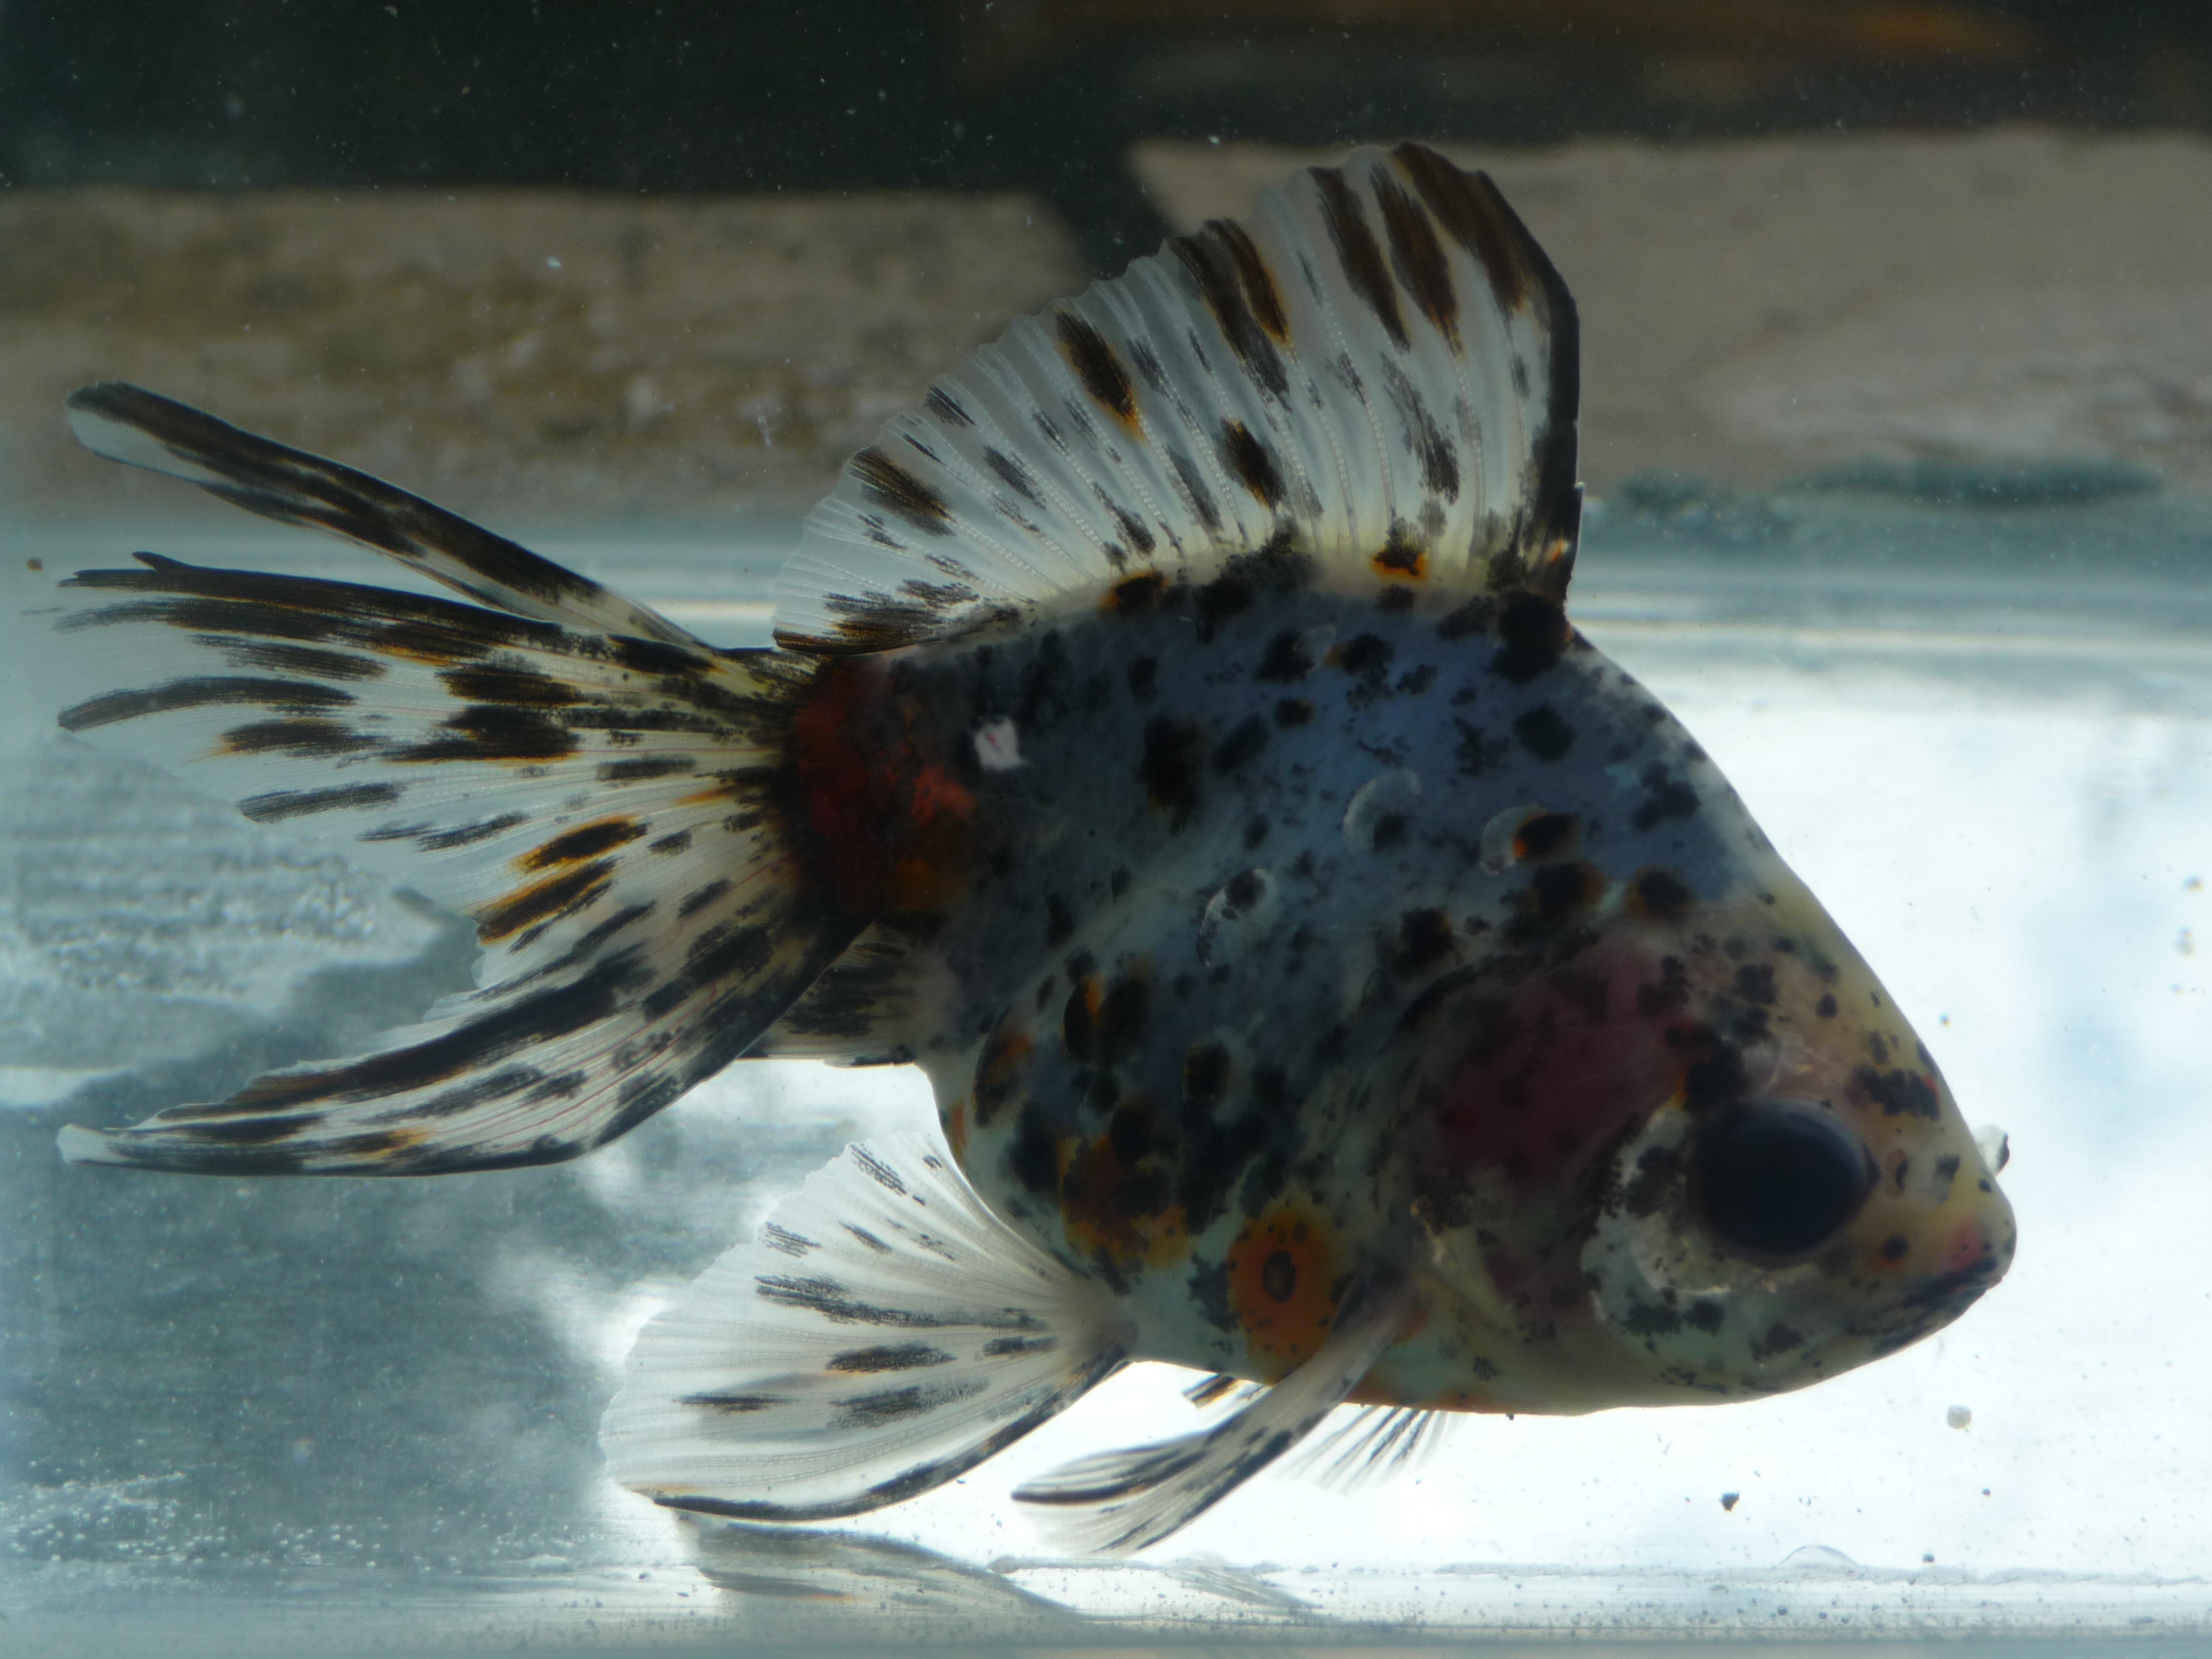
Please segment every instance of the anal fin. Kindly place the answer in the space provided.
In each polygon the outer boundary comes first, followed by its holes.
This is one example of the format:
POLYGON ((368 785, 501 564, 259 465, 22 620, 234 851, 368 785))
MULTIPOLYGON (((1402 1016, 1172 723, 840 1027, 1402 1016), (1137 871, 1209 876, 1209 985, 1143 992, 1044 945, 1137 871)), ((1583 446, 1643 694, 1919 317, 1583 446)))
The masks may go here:
POLYGON ((1077 1460, 1017 1490, 1016 1499, 1056 1510, 1046 1524, 1056 1543, 1099 1553, 1133 1553, 1173 1534, 1298 1443, 1356 1389, 1382 1353, 1401 1337, 1415 1309, 1414 1292, 1401 1285, 1387 1285, 1373 1289, 1345 1316, 1319 1352, 1220 1424, 1177 1438, 1077 1460))
POLYGON ((915 1133, 852 1146, 776 1211, 757 1238, 731 1249, 641 1332, 601 1429, 610 1473, 621 1483, 668 1507, 748 1521, 804 1522, 851 1516, 919 1495, 964 1473, 1063 1409, 1124 1363, 1128 1333, 1112 1296, 1047 1256, 985 1209, 933 1136, 915 1133))

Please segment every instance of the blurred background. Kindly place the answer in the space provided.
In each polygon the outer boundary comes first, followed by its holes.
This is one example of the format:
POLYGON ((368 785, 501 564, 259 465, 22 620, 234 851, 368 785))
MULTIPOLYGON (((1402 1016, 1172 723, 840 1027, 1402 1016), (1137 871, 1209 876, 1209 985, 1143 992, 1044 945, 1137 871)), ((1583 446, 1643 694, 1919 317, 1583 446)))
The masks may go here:
POLYGON ((1120 265, 1209 214, 1242 210, 1267 179, 1358 142, 1421 137, 1491 167, 1576 286, 1589 332, 1585 474, 1597 490, 1656 468, 1755 486, 1850 461, 2108 459, 2197 487, 2212 482, 2212 9, 2176 0, 854 0, 819 7, 488 0, 459 7, 346 0, 8 0, 0 6, 0 489, 33 512, 119 487, 70 450, 53 415, 61 392, 95 374, 131 375, 489 512, 675 515, 799 512, 879 421, 1011 316, 1120 265))

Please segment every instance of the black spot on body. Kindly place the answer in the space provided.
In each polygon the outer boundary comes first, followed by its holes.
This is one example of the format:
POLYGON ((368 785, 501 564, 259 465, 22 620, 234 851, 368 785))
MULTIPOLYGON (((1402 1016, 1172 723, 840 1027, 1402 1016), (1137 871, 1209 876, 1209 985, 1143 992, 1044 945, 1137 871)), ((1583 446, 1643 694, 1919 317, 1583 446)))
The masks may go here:
POLYGON ((1524 820, 1515 832, 1513 850, 1516 860, 1537 862, 1573 849, 1579 836, 1579 820, 1576 814, 1556 811, 1539 812, 1524 820))
POLYGON ((1279 1304, 1288 1302, 1297 1290, 1297 1273, 1295 1262, 1286 1251, 1278 1249, 1268 1255, 1262 1264, 1261 1276, 1261 1288, 1270 1298, 1279 1304))
POLYGON ((1315 705, 1306 699, 1290 698, 1279 701, 1275 706, 1274 715, 1277 725, 1285 729, 1293 729, 1310 724, 1315 715, 1315 705))
POLYGON ((1405 911, 1400 917, 1398 957, 1401 969, 1410 972, 1424 971, 1451 955, 1454 938, 1453 928, 1448 914, 1441 908, 1424 908, 1405 911))
POLYGON ((1222 623, 1250 609, 1256 598, 1255 584, 1240 571, 1231 569, 1197 589, 1194 597, 1198 623, 1197 636, 1200 643, 1208 642, 1216 635, 1222 623))
POLYGON ((1481 729, 1463 720, 1454 718, 1461 734, 1455 753, 1461 775, 1476 780, 1488 773, 1510 754, 1510 744, 1506 738, 1488 738, 1481 729))
MULTIPOLYGON (((1705 1110, 1739 1098, 1747 1087, 1740 1049, 1706 1028, 1699 1028, 1679 1040, 1694 1057, 1684 1071, 1685 1105, 1692 1111, 1705 1110)), ((1677 1033, 1668 1032, 1669 1043, 1677 1042, 1677 1033)))
POLYGON ((1103 1000, 1098 1016, 1097 1058, 1102 1063, 1110 1065, 1134 1057, 1141 1048, 1149 1016, 1149 992, 1145 981, 1131 977, 1118 981, 1103 1000))
POLYGON ((1346 673, 1379 686, 1395 654, 1395 648, 1390 642, 1374 634, 1361 634, 1350 641, 1336 653, 1336 662, 1346 673))
POLYGON ((1306 677, 1316 665, 1307 649, 1304 635, 1299 630, 1283 630, 1272 638, 1254 677, 1264 682, 1290 684, 1306 677))
POLYGON ((1772 1006, 1778 1000, 1774 969, 1769 963, 1746 963, 1737 969, 1735 977, 1735 992, 1747 1001, 1759 1006, 1772 1006))
POLYGON ((1926 1080, 1916 1073, 1899 1068, 1883 1073, 1863 1065, 1852 1073, 1853 1083, 1867 1099, 1880 1105, 1886 1116, 1917 1116, 1933 1121, 1942 1115, 1937 1097, 1926 1080))
POLYGON ((1117 613, 1127 616, 1146 615, 1157 608, 1166 587, 1165 580, 1158 572, 1146 572, 1117 583, 1111 590, 1112 605, 1117 613))
POLYGON ((1267 746, 1270 735, 1267 721, 1257 714, 1248 717, 1233 728, 1215 750, 1212 763, 1217 770, 1225 773, 1234 772, 1258 756, 1267 746))
POLYGON ((1231 1056, 1219 1042, 1208 1042, 1194 1045, 1185 1052, 1182 1070, 1182 1098, 1186 1115, 1210 1111, 1224 1097, 1231 1069, 1231 1056))
POLYGON ((1686 966, 1680 957, 1669 956, 1662 958, 1660 980, 1639 987, 1637 994, 1638 1012, 1648 1018, 1660 1017, 1686 1005, 1690 995, 1686 966))
POLYGON ((1553 864, 1537 869, 1527 890, 1533 914, 1549 927, 1560 924, 1593 906, 1605 891, 1603 873, 1587 863, 1578 861, 1553 864))
POLYGON ((1150 1113, 1141 1100, 1124 1103, 1113 1113, 1108 1126, 1108 1140, 1116 1161, 1126 1170, 1139 1164, 1153 1151, 1153 1135, 1150 1113))
POLYGON ((1095 982, 1086 978, 1077 981, 1065 1004, 1061 1024, 1063 1042, 1067 1054, 1078 1062, 1087 1062, 1092 1058, 1096 1022, 1093 1004, 1097 994, 1095 982))
POLYGON ((1662 921, 1676 921, 1686 915, 1694 904, 1694 896, 1686 884, 1671 871, 1654 867, 1641 872, 1632 880, 1631 893, 1636 905, 1649 918, 1662 921))
POLYGON ((1060 1180, 1058 1142, 1047 1127, 1035 1106, 1024 1111, 1008 1154, 1011 1172, 1024 1188, 1036 1194, 1055 1194, 1060 1180))
POLYGON ((1160 717, 1148 721, 1144 732, 1144 754, 1138 773, 1152 805, 1170 815, 1171 828, 1179 830, 1188 824, 1200 805, 1201 774, 1205 752, 1205 733, 1195 723, 1160 717))
POLYGON ((1524 712, 1513 721, 1512 729, 1516 738, 1528 752, 1542 762, 1555 762, 1564 757, 1572 748, 1577 734, 1574 728, 1548 703, 1524 712))
POLYGON ((1631 817, 1633 828, 1646 832, 1663 822, 1689 817, 1699 811, 1700 803, 1697 791, 1686 782, 1672 777, 1663 765, 1656 764, 1647 769, 1639 780, 1645 795, 1631 817))
POLYGON ((1501 647, 1492 661, 1492 672, 1515 684, 1525 684, 1552 667, 1564 655, 1572 635, 1561 606, 1553 599, 1525 591, 1509 598, 1498 612, 1497 627, 1501 647))

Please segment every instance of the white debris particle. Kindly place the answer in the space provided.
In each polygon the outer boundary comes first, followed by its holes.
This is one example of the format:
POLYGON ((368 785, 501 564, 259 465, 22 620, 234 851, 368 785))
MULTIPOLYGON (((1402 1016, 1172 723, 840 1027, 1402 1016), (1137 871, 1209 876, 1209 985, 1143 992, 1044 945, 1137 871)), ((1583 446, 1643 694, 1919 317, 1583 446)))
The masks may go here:
POLYGON ((974 735, 974 744, 979 761, 987 771, 1010 771, 1024 763, 1019 751, 1016 723, 1011 719, 1002 719, 980 727, 974 735))

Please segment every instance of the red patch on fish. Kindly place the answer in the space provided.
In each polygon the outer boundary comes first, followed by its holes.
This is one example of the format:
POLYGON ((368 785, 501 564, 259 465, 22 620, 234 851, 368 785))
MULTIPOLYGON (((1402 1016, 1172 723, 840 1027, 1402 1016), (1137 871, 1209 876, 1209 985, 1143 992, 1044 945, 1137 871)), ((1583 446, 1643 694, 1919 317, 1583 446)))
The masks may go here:
POLYGON ((825 671, 792 722, 791 752, 807 820, 818 836, 818 865, 848 915, 872 917, 890 912, 939 910, 957 903, 966 893, 974 797, 937 756, 925 709, 895 692, 879 664, 840 661, 825 671))
POLYGON ((1524 1188, 1549 1184, 1612 1137, 1631 1115, 1655 1109, 1678 1086, 1683 1063, 1668 1037, 1677 1005, 1662 957, 1646 951, 1587 951, 1572 968, 1528 985, 1514 996, 1475 1003, 1454 1020, 1466 1019, 1473 1034, 1443 1079, 1434 1122, 1440 1157, 1452 1170, 1491 1167, 1524 1188))

